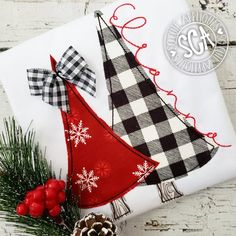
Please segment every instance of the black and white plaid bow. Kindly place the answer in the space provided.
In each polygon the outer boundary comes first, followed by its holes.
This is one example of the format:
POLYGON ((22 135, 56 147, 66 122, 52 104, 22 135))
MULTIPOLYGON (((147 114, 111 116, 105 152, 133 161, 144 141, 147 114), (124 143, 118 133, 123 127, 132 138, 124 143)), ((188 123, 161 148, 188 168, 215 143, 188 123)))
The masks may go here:
POLYGON ((90 95, 95 96, 96 90, 96 84, 95 73, 89 68, 84 59, 71 45, 63 55, 60 61, 56 65, 55 72, 50 70, 42 69, 28 69, 27 73, 31 95, 36 96, 42 96, 42 100, 47 103, 51 105, 56 106, 66 112, 70 111, 69 107, 68 96, 66 86, 64 80, 69 82, 77 86, 90 94, 90 95))

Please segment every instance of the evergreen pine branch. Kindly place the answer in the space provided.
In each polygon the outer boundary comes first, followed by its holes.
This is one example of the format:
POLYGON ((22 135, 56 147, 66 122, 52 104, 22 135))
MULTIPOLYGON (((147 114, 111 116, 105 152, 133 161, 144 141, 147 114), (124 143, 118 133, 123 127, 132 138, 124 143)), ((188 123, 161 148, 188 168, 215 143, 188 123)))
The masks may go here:
POLYGON ((63 208, 62 216, 65 222, 68 226, 67 227, 58 224, 48 216, 44 216, 39 219, 35 219, 28 216, 18 216, 15 209, 18 203, 24 199, 26 193, 40 185, 44 184, 48 179, 56 177, 52 169, 51 165, 48 165, 45 155, 40 149, 39 144, 35 143, 35 133, 29 130, 24 134, 20 126, 18 126, 13 118, 8 120, 4 120, 5 132, 0 135, 0 220, 5 220, 11 225, 16 227, 16 233, 27 233, 38 236, 69 236, 73 229, 74 224, 79 218, 79 211, 76 200, 74 201, 71 197, 71 193, 70 189, 67 189, 67 201, 64 203, 63 208))
POLYGON ((62 217, 64 221, 65 224, 68 228, 73 230, 76 222, 80 219, 80 210, 78 207, 78 197, 75 197, 72 193, 72 188, 71 181, 70 179, 66 182, 68 183, 67 186, 66 194, 68 201, 64 202, 63 207, 62 217))

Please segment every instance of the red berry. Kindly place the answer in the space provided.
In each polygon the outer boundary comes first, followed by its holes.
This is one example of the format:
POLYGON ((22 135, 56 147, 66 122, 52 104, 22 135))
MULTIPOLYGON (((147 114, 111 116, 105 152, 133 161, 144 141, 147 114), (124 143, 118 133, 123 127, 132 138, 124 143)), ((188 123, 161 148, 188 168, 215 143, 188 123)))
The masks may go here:
POLYGON ((25 198, 31 198, 34 191, 33 190, 28 192, 27 193, 25 198))
POLYGON ((47 188, 51 188, 57 190, 58 192, 61 188, 59 183, 58 180, 54 179, 51 179, 47 181, 47 188))
POLYGON ((57 197, 58 204, 59 203, 64 203, 66 199, 66 195, 65 192, 61 191, 61 193, 60 191, 57 197))
POLYGON ((58 203, 54 200, 50 200, 45 202, 45 207, 50 210, 50 209, 54 208, 57 204, 58 203))
POLYGON ((49 211, 49 215, 53 217, 56 217, 60 215, 61 211, 61 206, 59 205, 57 205, 49 211))
POLYGON ((58 182, 60 186, 60 190, 65 190, 66 185, 65 181, 61 180, 58 180, 58 182))
POLYGON ((34 190, 43 190, 44 192, 44 187, 45 186, 41 185, 39 186, 34 190))
POLYGON ((56 192, 54 188, 46 188, 45 191, 45 195, 47 200, 52 200, 56 199, 57 195, 57 190, 56 192))
POLYGON ((45 182, 45 187, 48 188, 48 184, 55 179, 48 179, 46 183, 45 182))
POLYGON ((45 193, 44 190, 40 189, 36 190, 35 190, 32 195, 32 200, 33 198, 34 202, 40 202, 44 201, 45 197, 45 193))
POLYGON ((43 204, 41 203, 35 203, 35 202, 31 204, 29 208, 29 213, 32 217, 37 218, 41 217, 43 215, 44 211, 44 209, 45 209, 43 204))
POLYGON ((25 205, 27 204, 21 203, 17 205, 16 211, 18 215, 23 216, 27 214, 28 212, 28 207, 25 205))
POLYGON ((24 203, 28 208, 33 202, 33 201, 32 197, 26 197, 24 201, 24 203))

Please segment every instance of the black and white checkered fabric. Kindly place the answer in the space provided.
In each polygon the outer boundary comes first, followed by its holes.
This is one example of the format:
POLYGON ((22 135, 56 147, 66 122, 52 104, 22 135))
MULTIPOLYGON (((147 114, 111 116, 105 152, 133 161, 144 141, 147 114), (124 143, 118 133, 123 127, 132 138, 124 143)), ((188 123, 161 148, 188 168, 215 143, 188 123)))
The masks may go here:
POLYGON ((141 66, 137 63, 133 54, 127 47, 116 28, 112 26, 108 26, 102 15, 98 19, 98 35, 103 55, 105 75, 107 84, 107 88, 110 94, 109 99, 110 107, 113 119, 112 125, 114 132, 130 145, 145 155, 152 158, 160 163, 156 170, 146 179, 146 184, 156 184, 169 179, 178 178, 185 175, 189 172, 204 165, 213 157, 217 150, 217 147, 210 143, 191 126, 183 121, 173 110, 171 106, 166 104, 157 91, 155 86, 149 78, 141 66))
POLYGON ((51 105, 59 108, 65 112, 69 112, 69 105, 67 91, 65 81, 67 81, 77 86, 90 94, 90 95, 95 96, 96 92, 96 82, 95 73, 89 68, 84 59, 71 45, 63 55, 60 61, 56 66, 56 72, 52 71, 43 69, 28 69, 27 72, 28 79, 31 95, 36 96, 42 96, 43 101, 51 105))

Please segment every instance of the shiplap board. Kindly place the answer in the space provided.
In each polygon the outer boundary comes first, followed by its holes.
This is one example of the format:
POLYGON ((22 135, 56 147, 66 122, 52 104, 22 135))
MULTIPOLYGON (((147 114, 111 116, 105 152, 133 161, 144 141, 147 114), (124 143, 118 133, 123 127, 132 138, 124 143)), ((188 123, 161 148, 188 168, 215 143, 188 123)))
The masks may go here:
MULTIPOLYGON (((192 236, 236 236, 236 180, 210 188, 192 196, 185 197, 132 220, 123 225, 123 231, 122 235, 131 236, 160 236, 179 236, 183 235, 192 236)), ((113 2, 113 0, 56 0, 52 1, 40 0, 0 0, 0 51, 14 46, 28 39, 38 35, 57 26, 59 26, 87 13, 100 8, 109 3, 113 2)), ((218 77, 230 116, 234 126, 236 129, 236 74, 235 70, 236 52, 236 47, 232 46, 224 63, 217 71, 218 77)), ((236 40, 236 31, 235 27, 236 19, 236 1, 216 0, 188 0, 189 4, 195 9, 200 9, 204 8, 219 15, 226 25, 230 34, 230 41, 233 45, 236 40)), ((0 86, 0 120, 12 114, 7 98, 1 85, 0 86)), ((0 235, 4 236, 8 235, 4 230, 0 228, 0 235)), ((2 127, 2 122, 0 122, 0 130, 2 127)))

